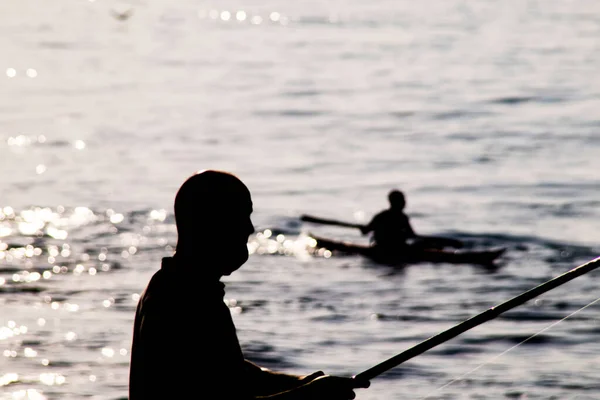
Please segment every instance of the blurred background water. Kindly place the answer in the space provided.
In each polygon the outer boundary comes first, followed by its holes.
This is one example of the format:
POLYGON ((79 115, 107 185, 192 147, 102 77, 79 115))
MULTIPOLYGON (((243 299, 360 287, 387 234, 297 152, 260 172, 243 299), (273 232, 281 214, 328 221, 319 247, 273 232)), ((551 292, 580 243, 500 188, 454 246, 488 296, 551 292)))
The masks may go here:
MULTIPOLYGON (((238 174, 253 191, 257 235, 250 238, 251 258, 243 268, 227 279, 227 298, 247 357, 270 368, 303 374, 319 369, 332 374, 353 375, 598 255, 600 140, 600 3, 585 0, 429 1, 237 1, 120 2, 115 0, 1 1, 0 7, 0 399, 126 399, 132 325, 137 298, 163 257, 171 254, 176 238, 171 206, 178 186, 195 170, 218 167, 238 174), (408 213, 418 233, 447 235, 482 245, 508 247, 495 271, 468 265, 422 264, 392 269, 355 257, 318 257, 305 252, 305 232, 364 243, 367 239, 351 229, 303 224, 297 218, 304 213, 362 223, 387 205, 386 194, 393 187, 406 192, 408 213)), ((600 331, 597 304, 579 311, 600 296, 594 271, 462 335, 374 379, 370 389, 358 391, 358 399, 599 399, 600 331)))

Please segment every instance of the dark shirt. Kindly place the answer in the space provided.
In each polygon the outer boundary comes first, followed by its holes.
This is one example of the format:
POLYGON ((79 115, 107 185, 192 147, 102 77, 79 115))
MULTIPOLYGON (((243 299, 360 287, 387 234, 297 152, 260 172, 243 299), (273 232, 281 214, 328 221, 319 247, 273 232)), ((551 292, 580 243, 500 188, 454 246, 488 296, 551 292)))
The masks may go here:
MULTIPOLYGON (((249 397, 244 372, 244 359, 230 311, 224 301, 224 284, 216 279, 198 282, 197 277, 187 277, 173 256, 162 259, 161 269, 154 274, 141 297, 136 310, 130 368, 129 400, 174 399, 196 399, 207 398, 208 393, 222 399, 244 399, 249 397)), ((199 270, 203 265, 188 266, 187 270, 199 270)))
POLYGON ((408 239, 416 236, 410 224, 408 216, 404 212, 391 209, 387 209, 375 215, 371 221, 366 227, 365 232, 373 231, 373 243, 383 248, 396 249, 400 246, 405 245, 408 239))

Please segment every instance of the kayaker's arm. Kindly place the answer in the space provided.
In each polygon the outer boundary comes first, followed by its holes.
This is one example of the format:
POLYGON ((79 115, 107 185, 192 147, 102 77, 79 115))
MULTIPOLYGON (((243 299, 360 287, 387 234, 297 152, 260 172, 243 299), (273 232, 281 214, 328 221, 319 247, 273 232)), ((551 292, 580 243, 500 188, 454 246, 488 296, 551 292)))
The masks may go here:
POLYGON ((416 234, 410 223, 410 220, 408 216, 406 214, 405 216, 405 222, 403 228, 406 233, 407 238, 408 237, 412 237, 414 238, 420 236, 416 234))
POLYGON ((374 226, 375 218, 373 218, 367 225, 363 225, 359 226, 359 228, 362 234, 365 235, 374 230, 374 226))

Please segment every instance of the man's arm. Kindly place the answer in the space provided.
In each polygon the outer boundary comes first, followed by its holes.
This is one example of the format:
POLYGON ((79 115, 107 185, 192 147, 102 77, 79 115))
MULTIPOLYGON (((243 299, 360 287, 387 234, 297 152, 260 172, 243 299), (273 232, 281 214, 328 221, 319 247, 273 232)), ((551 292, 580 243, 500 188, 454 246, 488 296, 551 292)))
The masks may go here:
POLYGON ((362 234, 365 235, 372 231, 374 231, 377 224, 380 218, 381 213, 375 215, 368 224, 361 227, 360 228, 362 234))
POLYGON ((354 389, 359 388, 367 388, 371 385, 369 381, 359 381, 352 378, 326 375, 320 370, 308 375, 296 375, 272 371, 266 368, 261 367, 246 359, 245 367, 248 380, 253 383, 253 388, 256 390, 253 399, 259 400, 346 400, 355 398, 354 389), (254 384, 262 387, 256 388, 254 384))
POLYGON ((371 385, 369 381, 361 381, 351 378, 328 375, 324 375, 316 378, 307 383, 287 391, 282 392, 271 395, 254 397, 254 400, 346 400, 355 399, 354 389, 359 388, 367 388, 371 385))
POLYGON ((405 214, 404 227, 405 228, 403 228, 409 237, 416 237, 418 236, 413 229, 410 223, 410 221, 409 217, 405 214))
POLYGON ((307 383, 325 374, 321 371, 317 371, 311 374, 305 375, 298 375, 276 372, 260 366, 248 360, 245 360, 245 371, 247 375, 247 381, 252 383, 253 391, 256 395, 264 396, 291 390, 307 383))

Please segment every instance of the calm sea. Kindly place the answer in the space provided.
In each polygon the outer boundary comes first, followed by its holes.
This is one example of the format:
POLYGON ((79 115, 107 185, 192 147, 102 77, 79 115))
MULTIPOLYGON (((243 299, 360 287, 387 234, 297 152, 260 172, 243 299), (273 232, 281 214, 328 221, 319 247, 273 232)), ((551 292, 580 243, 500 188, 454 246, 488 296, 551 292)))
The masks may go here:
MULTIPOLYGON (((223 1, 3 0, 0 11, 0 399, 126 400, 132 325, 137 298, 163 257, 171 254, 176 238, 171 205, 178 186, 195 170, 218 167, 238 174, 253 191, 257 235, 250 238, 251 258, 242 269, 226 279, 227 297, 247 357, 269 368, 304 374, 319 369, 331 374, 354 375, 434 335, 600 255, 600 3, 586 0, 429 1, 223 1), (401 268, 384 267, 357 257, 322 257, 306 254, 306 232, 363 243, 368 239, 353 229, 300 223, 301 213, 362 223, 387 205, 386 194, 392 188, 402 189, 407 195, 407 211, 418 233, 454 236, 479 247, 504 246, 508 249, 495 271, 469 265, 419 264, 401 268)), ((369 389, 357 391, 358 399, 600 399, 600 304, 600 273, 593 271, 469 331, 373 379, 369 389)), ((167 368, 192 368, 203 360, 190 360, 190 364, 167 368)))

